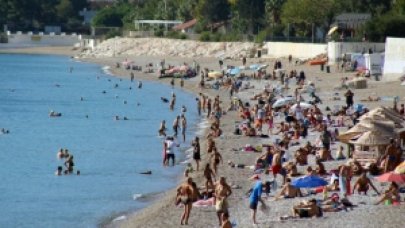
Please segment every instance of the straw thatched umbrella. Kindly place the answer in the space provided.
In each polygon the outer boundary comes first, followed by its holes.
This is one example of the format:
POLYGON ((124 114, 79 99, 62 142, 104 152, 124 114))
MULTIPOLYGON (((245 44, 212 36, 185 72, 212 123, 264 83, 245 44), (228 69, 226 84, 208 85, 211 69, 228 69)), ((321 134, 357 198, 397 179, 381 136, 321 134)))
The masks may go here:
POLYGON ((375 109, 374 109, 363 115, 359 118, 360 122, 362 120, 372 119, 370 120, 385 121, 391 121, 398 125, 402 126, 403 122, 404 124, 404 119, 398 114, 394 112, 394 111, 387 108, 380 107, 375 109))
POLYGON ((388 145, 390 142, 390 137, 381 133, 378 131, 368 131, 364 133, 360 136, 360 137, 354 140, 350 140, 350 143, 357 145, 364 146, 381 146, 388 145))
POLYGON ((346 143, 350 143, 349 141, 353 138, 355 138, 360 135, 366 132, 371 131, 377 131, 381 133, 383 135, 389 137, 395 137, 395 131, 393 122, 389 121, 379 121, 365 120, 360 122, 346 132, 341 134, 337 137, 341 142, 346 143))

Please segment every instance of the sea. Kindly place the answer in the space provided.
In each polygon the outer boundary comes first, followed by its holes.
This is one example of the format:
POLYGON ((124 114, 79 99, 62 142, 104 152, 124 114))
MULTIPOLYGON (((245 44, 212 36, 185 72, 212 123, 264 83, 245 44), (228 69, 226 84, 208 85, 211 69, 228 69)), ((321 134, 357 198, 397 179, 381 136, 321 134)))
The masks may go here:
POLYGON ((153 82, 143 82, 142 88, 138 88, 138 82, 111 76, 107 67, 77 61, 68 57, 44 55, 0 54, 0 126, 10 133, 0 133, 0 227, 96 227, 108 219, 121 218, 123 214, 140 209, 150 204, 150 197, 175 186, 185 166, 181 162, 188 158, 184 151, 189 149, 191 140, 199 129, 198 124, 200 120, 197 113, 195 96, 183 90, 153 82), (187 107, 186 117, 188 121, 187 138, 186 143, 179 139, 180 147, 176 157, 180 164, 173 167, 162 167, 162 138, 156 134, 162 120, 166 120, 169 134, 172 134, 171 126, 175 117, 180 114, 182 105, 187 107), (60 148, 67 149, 74 155, 75 171, 80 169, 80 174, 56 176, 55 172, 58 166, 63 166, 63 160, 58 160, 57 153, 60 148), (177 98, 175 110, 170 111, 167 103, 161 102, 161 97, 170 98, 173 91, 177 98), (62 117, 49 117, 50 111, 62 113, 62 117), (151 170, 153 175, 142 175, 138 173, 151 170), (120 120, 115 120, 115 116, 119 116, 120 120), (125 117, 129 120, 121 120, 125 117))

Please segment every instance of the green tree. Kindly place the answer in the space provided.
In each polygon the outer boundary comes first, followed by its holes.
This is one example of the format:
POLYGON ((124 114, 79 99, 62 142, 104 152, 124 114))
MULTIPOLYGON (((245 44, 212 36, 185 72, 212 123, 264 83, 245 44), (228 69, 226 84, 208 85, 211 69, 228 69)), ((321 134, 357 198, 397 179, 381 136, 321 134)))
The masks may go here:
POLYGON ((225 21, 229 19, 230 11, 230 5, 228 1, 229 0, 200 0, 199 3, 197 11, 198 11, 198 19, 201 21, 205 21, 210 24, 212 23, 225 21))
POLYGON ((266 17, 267 21, 273 23, 277 24, 281 23, 281 11, 283 6, 286 1, 287 0, 265 0, 265 9, 266 17))
POLYGON ((263 0, 237 0, 234 8, 236 12, 237 10, 238 19, 241 23, 246 24, 247 24, 247 28, 246 28, 249 33, 252 33, 257 34, 260 29, 265 23, 265 1, 263 0))
POLYGON ((310 36, 313 25, 318 26, 324 26, 327 21, 328 17, 333 9, 334 5, 334 0, 287 0, 283 7, 282 12, 282 19, 284 23, 292 23, 297 30, 297 33, 304 36, 310 36))
POLYGON ((62 21, 64 21, 68 19, 68 18, 73 16, 74 14, 75 16, 74 8, 72 3, 71 0, 60 0, 59 4, 56 7, 56 12, 58 17, 62 19, 62 21))

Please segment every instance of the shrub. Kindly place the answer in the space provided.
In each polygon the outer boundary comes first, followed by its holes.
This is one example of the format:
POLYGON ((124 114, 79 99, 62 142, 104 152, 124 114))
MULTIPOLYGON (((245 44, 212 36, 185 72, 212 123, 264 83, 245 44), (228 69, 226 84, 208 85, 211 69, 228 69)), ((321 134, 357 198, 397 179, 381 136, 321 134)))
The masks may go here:
POLYGON ((211 36, 210 32, 202 32, 200 37, 199 40, 202 41, 206 42, 211 41, 211 36))
POLYGON ((163 37, 164 35, 164 31, 162 29, 158 29, 154 31, 154 36, 159 37, 163 37))

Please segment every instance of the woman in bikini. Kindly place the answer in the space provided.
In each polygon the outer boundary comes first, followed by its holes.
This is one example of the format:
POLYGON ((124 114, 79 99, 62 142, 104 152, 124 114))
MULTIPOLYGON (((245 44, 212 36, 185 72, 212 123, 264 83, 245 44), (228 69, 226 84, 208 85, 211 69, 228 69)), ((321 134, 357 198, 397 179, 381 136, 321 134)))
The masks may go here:
POLYGON ((181 217, 181 225, 188 225, 188 221, 192 207, 193 190, 192 181, 193 183, 192 178, 188 177, 186 182, 179 186, 177 190, 177 203, 181 203, 184 204, 184 211, 181 217))

